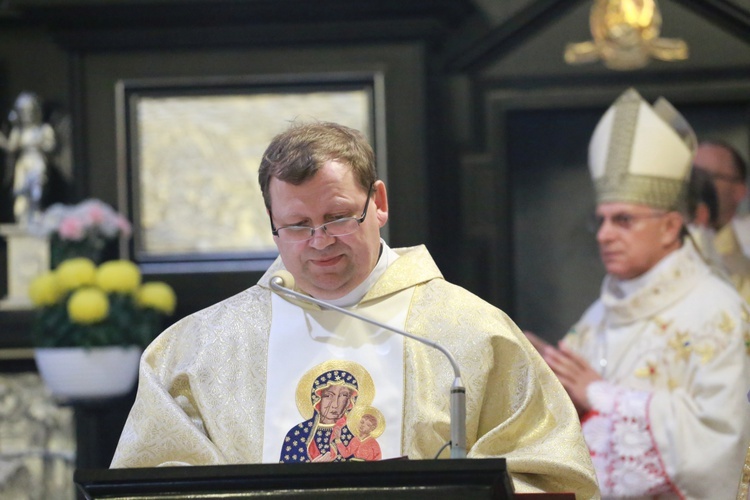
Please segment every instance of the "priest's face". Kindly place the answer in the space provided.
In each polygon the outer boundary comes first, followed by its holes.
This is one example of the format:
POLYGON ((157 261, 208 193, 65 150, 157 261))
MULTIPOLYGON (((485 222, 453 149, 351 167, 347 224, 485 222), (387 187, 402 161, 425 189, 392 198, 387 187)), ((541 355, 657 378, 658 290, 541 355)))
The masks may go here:
POLYGON ((321 228, 316 229, 312 238, 301 241, 288 241, 283 235, 274 237, 285 267, 294 276, 296 287, 318 299, 335 299, 344 296, 365 280, 377 263, 380 250, 380 228, 387 222, 388 210, 386 190, 382 181, 375 181, 371 195, 358 184, 349 166, 334 160, 328 162, 309 180, 299 185, 288 183, 275 178, 271 179, 269 185, 272 219, 277 230, 288 226, 303 226, 316 227, 346 217, 360 217, 367 206, 366 218, 352 233, 341 236, 331 236, 321 228))
POLYGON ((623 280, 633 279, 648 271, 667 255, 681 246, 680 231, 682 223, 679 213, 660 211, 644 205, 628 203, 604 203, 597 206, 596 213, 598 226, 597 237, 601 258, 608 274, 623 280))

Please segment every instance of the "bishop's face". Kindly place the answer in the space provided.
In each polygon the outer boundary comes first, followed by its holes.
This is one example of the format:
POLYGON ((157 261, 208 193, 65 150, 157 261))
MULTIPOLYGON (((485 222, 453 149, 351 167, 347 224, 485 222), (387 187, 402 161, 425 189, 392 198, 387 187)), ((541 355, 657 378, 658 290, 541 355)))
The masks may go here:
POLYGON ((602 203, 597 206, 596 214, 599 224, 596 236, 600 252, 600 256, 608 274, 623 280, 636 278, 649 270, 668 254, 680 245, 679 240, 680 216, 675 212, 667 212, 659 211, 644 205, 628 203, 602 203), (678 220, 675 227, 675 216, 678 220))

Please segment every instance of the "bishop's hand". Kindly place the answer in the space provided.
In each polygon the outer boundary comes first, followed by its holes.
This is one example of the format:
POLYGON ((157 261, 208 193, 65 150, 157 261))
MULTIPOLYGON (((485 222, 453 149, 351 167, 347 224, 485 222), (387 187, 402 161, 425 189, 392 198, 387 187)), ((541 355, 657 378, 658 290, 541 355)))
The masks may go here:
POLYGON ((543 348, 542 356, 563 385, 580 414, 587 412, 592 409, 587 394, 587 388, 591 383, 602 379, 598 372, 596 372, 586 360, 570 349, 561 341, 557 348, 549 344, 543 348))

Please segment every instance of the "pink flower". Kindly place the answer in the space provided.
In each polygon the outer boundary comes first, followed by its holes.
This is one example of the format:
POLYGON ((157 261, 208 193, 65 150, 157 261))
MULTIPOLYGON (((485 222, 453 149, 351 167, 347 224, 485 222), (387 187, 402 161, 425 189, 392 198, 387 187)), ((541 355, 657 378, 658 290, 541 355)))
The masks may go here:
POLYGON ((88 205, 87 209, 87 213, 88 219, 92 226, 102 225, 105 221, 108 215, 105 211, 102 205, 92 203, 88 205))
POLYGON ((78 218, 68 216, 70 217, 65 217, 61 220, 58 232, 62 240, 81 240, 85 235, 85 228, 83 223, 78 218))
POLYGON ((90 240, 98 244, 104 245, 108 240, 113 240, 119 236, 130 237, 132 233, 132 227, 129 221, 117 212, 110 206, 100 200, 91 198, 76 205, 65 205, 58 203, 51 206, 46 210, 40 223, 33 229, 41 236, 47 236, 57 233, 61 240, 74 241, 90 240))

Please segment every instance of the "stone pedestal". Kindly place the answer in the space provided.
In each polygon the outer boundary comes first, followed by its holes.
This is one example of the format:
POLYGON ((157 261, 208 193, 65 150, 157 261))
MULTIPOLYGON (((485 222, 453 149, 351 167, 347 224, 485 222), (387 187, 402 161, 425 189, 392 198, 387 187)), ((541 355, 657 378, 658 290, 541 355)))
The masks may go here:
POLYGON ((32 305, 28 295, 29 286, 33 278, 49 270, 50 256, 48 239, 29 234, 25 227, 17 224, 0 224, 0 236, 4 237, 7 242, 7 250, 8 260, 7 264, 8 288, 8 295, 0 301, 0 310, 8 310, 31 309, 32 305))

